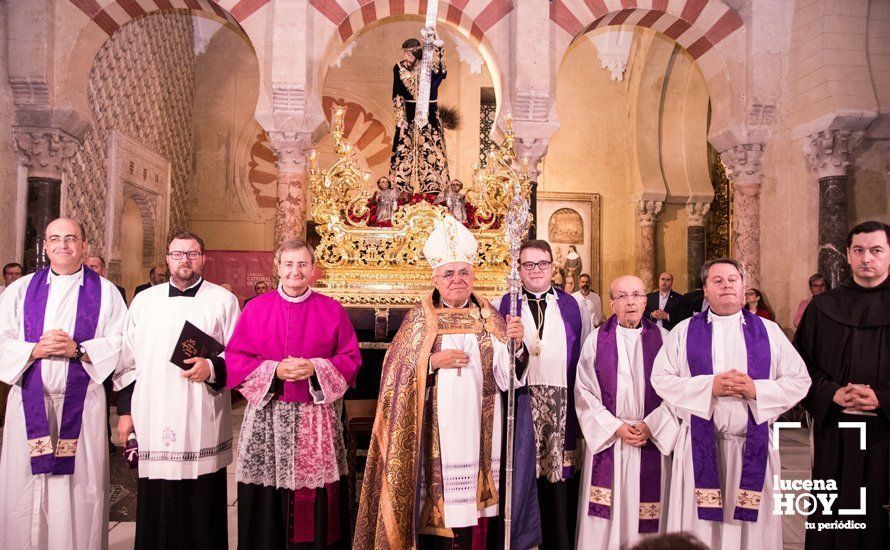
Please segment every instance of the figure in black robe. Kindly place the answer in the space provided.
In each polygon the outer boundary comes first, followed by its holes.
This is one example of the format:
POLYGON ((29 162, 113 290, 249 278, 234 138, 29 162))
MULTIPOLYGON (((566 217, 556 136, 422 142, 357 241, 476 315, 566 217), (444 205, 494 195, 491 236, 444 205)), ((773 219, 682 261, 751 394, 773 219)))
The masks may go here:
POLYGON ((436 47, 431 68, 431 77, 427 125, 422 128, 417 128, 414 121, 420 85, 420 72, 422 49, 418 40, 409 38, 402 46, 407 58, 393 66, 393 86, 392 99, 397 121, 393 144, 389 177, 395 187, 403 192, 437 194, 451 181, 448 170, 444 137, 438 110, 438 88, 447 75, 442 47, 436 47))
POLYGON ((794 338, 794 344, 807 364, 813 383, 804 404, 814 419, 814 462, 812 478, 837 481, 839 496, 833 507, 833 516, 823 515, 821 507, 807 519, 811 522, 853 521, 866 523, 867 529, 806 530, 807 549, 881 549, 890 547, 887 506, 890 493, 888 488, 890 461, 890 278, 874 288, 861 287, 851 278, 835 289, 816 296, 805 312, 794 338), (874 391, 880 405, 875 411, 876 415, 847 414, 833 400, 835 392, 849 383, 869 385, 874 391), (860 508, 860 487, 866 487, 865 516, 838 516, 838 509, 860 508), (839 429, 838 422, 866 422, 866 450, 860 450, 860 429, 839 429))

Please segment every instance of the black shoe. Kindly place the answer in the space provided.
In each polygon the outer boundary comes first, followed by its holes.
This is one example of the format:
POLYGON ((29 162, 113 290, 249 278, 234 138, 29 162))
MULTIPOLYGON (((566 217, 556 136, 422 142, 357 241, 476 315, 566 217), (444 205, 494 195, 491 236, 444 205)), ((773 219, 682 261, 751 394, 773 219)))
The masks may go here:
POLYGON ((113 454, 112 455, 116 453, 118 449, 118 447, 110 441, 109 442, 109 454, 113 454))

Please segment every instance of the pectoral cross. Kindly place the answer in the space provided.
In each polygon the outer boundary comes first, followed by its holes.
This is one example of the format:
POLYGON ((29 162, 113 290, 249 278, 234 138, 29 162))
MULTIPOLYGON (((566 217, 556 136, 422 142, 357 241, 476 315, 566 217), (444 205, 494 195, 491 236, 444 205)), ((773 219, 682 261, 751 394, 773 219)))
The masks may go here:
POLYGON ((421 32, 423 44, 423 51, 420 70, 420 76, 414 124, 417 129, 425 127, 428 122, 429 105, 431 81, 431 70, 434 53, 434 43, 436 39, 436 24, 438 8, 438 1, 429 1, 427 7, 425 25, 421 32))

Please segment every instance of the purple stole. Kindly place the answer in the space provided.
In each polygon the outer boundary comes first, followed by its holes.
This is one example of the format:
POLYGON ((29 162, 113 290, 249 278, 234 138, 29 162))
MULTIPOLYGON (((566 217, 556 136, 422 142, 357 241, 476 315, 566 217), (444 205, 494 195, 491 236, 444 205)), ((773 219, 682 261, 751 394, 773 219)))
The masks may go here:
MULTIPOLYGON (((712 419, 703 419, 693 414, 691 418, 692 449, 696 500, 699 520, 723 521, 723 501, 719 481, 715 427, 712 419)), ((733 518, 737 520, 756 522, 764 484, 768 454, 769 429, 767 422, 757 425, 749 408, 739 493, 733 518)), ((743 308, 743 330, 747 353, 747 374, 754 380, 769 378, 771 360, 769 341, 765 326, 761 319, 743 308)), ((712 326, 707 318, 707 310, 694 316, 689 323, 686 348, 688 364, 692 376, 713 375, 712 350, 712 326)))
MULTIPOLYGON (((641 447, 639 520, 638 533, 658 533, 661 513, 661 487, 662 463, 661 452, 650 439, 641 447)), ((603 406, 614 416, 616 412, 617 378, 618 372, 618 352, 616 331, 617 317, 613 314, 598 331, 596 356, 594 366, 601 393, 603 406)), ((612 492, 614 480, 614 444, 592 456, 593 460, 588 515, 611 519, 612 492)), ((644 377, 644 418, 660 405, 662 400, 652 387, 651 376, 654 360, 662 345, 660 329, 652 322, 641 318, 644 377)))
MULTIPOLYGON (((567 386, 566 427, 564 446, 564 454, 563 479, 570 479, 574 474, 574 460, 569 460, 576 455, 579 426, 574 401, 574 392, 577 364, 580 356, 582 323, 581 318, 581 310, 576 300, 569 294, 558 288, 553 287, 565 329, 567 354, 566 359, 567 386)), ((509 306, 510 294, 505 294, 502 298, 498 310, 505 319, 509 313, 509 306)), ((516 316, 521 317, 521 309, 522 300, 520 295, 516 316)))
MULTIPOLYGON (((54 452, 50 434, 50 429, 46 409, 41 367, 42 361, 36 359, 22 376, 22 395, 32 474, 70 475, 74 472, 77 444, 81 430, 84 402, 90 378, 79 359, 70 358, 58 441, 54 452)), ((83 342, 94 338, 97 326, 101 301, 101 285, 99 275, 83 266, 83 283, 79 290, 75 328, 72 337, 75 342, 83 342)), ((47 284, 49 268, 36 272, 29 283, 24 300, 24 334, 26 342, 38 342, 44 331, 44 320, 50 285, 47 284)))

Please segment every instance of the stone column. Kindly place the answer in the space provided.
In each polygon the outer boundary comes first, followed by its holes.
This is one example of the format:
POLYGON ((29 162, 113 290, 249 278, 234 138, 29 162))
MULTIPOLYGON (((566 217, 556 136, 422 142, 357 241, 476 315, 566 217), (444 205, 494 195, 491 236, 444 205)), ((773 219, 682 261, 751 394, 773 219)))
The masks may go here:
POLYGON ((521 137, 517 136, 517 143, 516 150, 519 163, 526 162, 530 184, 530 208, 532 219, 532 224, 530 228, 528 238, 531 239, 537 238, 538 221, 536 217, 537 203, 538 180, 541 173, 541 164, 547 152, 549 142, 549 138, 525 136, 521 137))
POLYGON ((65 132, 55 128, 16 128, 14 132, 15 143, 20 162, 28 169, 27 184, 26 222, 24 241, 23 265, 26 273, 42 269, 48 265, 44 247, 44 237, 46 226, 61 215, 61 203, 62 175, 65 163, 77 152, 77 141, 65 132))
POLYGON ((701 287, 700 269, 705 259, 705 237, 704 218, 710 208, 710 202, 687 202, 686 207, 688 215, 687 220, 687 277, 688 285, 687 292, 701 287))
POLYGON ((308 168, 306 155, 311 147, 311 137, 310 133, 294 132, 271 132, 269 136, 271 145, 277 157, 276 164, 278 169, 276 214, 275 223, 275 247, 286 240, 296 238, 305 239, 308 208, 306 197, 306 190, 308 182, 308 168))
POLYGON ((761 166, 764 144, 760 143, 739 144, 721 152, 721 159, 726 169, 727 175, 732 182, 733 194, 733 209, 732 220, 733 228, 732 257, 742 263, 746 273, 747 287, 759 287, 760 253, 760 194, 763 176, 761 166))
POLYGON ((819 227, 818 234, 819 242, 818 271, 826 276, 832 289, 850 276, 849 267, 846 260, 846 239, 849 228, 847 212, 847 171, 853 151, 862 141, 863 132, 846 130, 824 130, 807 135, 803 140, 802 149, 810 170, 818 177, 819 189, 819 227))
POLYGON ((655 270, 656 264, 655 225, 657 218, 663 207, 663 202, 654 200, 641 200, 636 202, 636 218, 639 225, 639 245, 637 261, 637 273, 642 280, 647 290, 656 289, 656 277, 655 270))

